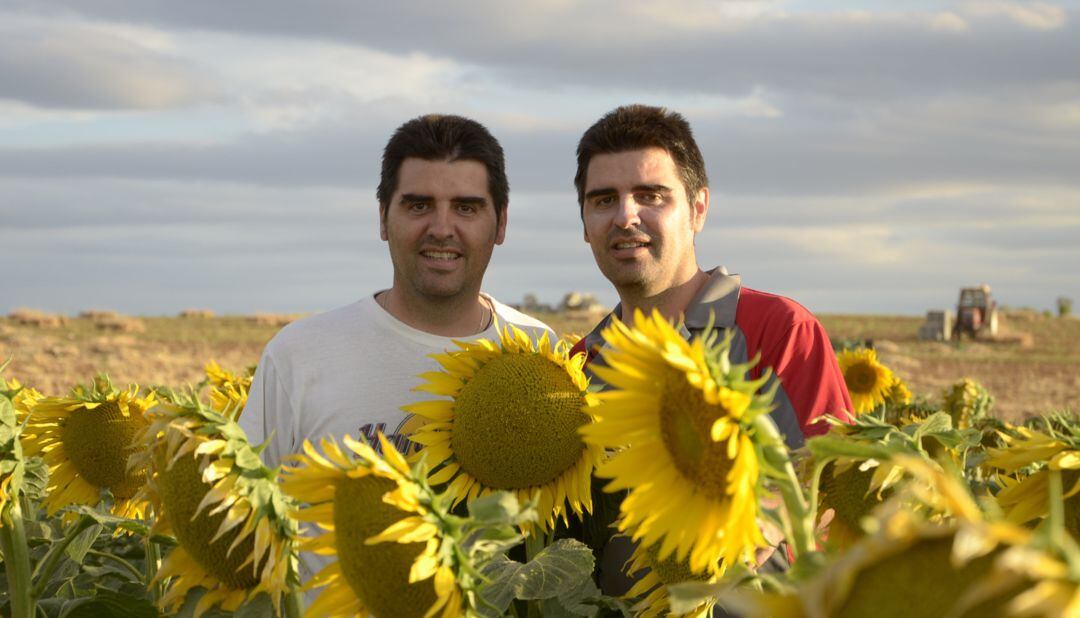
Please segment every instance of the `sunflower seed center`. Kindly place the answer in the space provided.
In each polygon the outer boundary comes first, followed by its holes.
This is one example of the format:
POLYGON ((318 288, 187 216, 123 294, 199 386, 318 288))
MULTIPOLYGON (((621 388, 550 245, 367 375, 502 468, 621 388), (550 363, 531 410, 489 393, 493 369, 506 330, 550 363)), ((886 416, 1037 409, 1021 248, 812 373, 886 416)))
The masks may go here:
POLYGON ((389 526, 407 516, 405 512, 382 501, 382 496, 396 488, 394 481, 374 476, 338 480, 335 484, 334 515, 334 531, 338 558, 344 578, 357 596, 373 615, 388 618, 422 616, 436 600, 433 581, 429 579, 413 584, 409 584, 409 571, 414 561, 424 548, 425 543, 403 543, 389 542, 372 545, 364 544, 367 539, 382 532, 389 526))
POLYGON ((689 384, 683 373, 676 370, 667 370, 663 380, 662 394, 660 398, 660 422, 663 441, 679 473, 714 501, 727 499, 727 475, 733 464, 726 452, 727 442, 712 442, 710 435, 712 425, 718 419, 727 415, 727 410, 719 405, 711 405, 705 401, 702 391, 689 384))
POLYGON ((221 580, 228 587, 234 589, 249 589, 258 583, 252 564, 240 568, 254 550, 254 535, 250 535, 231 552, 227 551, 243 528, 240 524, 212 543, 210 542, 227 515, 227 511, 208 516, 209 507, 192 520, 195 510, 212 485, 202 482, 198 459, 189 455, 182 456, 168 469, 164 449, 160 447, 155 451, 156 485, 165 511, 179 543, 192 558, 207 572, 221 580))
POLYGON ((849 391, 860 393, 871 393, 878 384, 879 380, 879 374, 877 370, 867 362, 859 362, 848 368, 844 375, 845 381, 849 391))
POLYGON ((481 367, 463 388, 456 400, 451 446, 462 469, 487 487, 499 489, 520 489, 544 484, 554 480, 578 463, 584 446, 576 430, 588 420, 581 410, 585 398, 565 370, 553 361, 535 354, 504 354, 491 360, 481 367))
POLYGON ((116 402, 106 402, 92 409, 77 409, 67 418, 62 430, 61 438, 66 455, 83 479, 95 486, 109 488, 117 498, 129 498, 134 496, 143 483, 145 476, 144 471, 127 471, 127 459, 134 449, 133 442, 136 437, 148 424, 137 412, 125 417, 116 402))
MULTIPOLYGON (((883 618, 907 618, 913 616, 931 616, 962 615, 953 612, 954 607, 965 591, 974 583, 982 580, 988 573, 997 552, 975 559, 958 568, 953 565, 951 555, 954 536, 919 540, 909 547, 863 568, 852 583, 850 594, 835 616, 839 618, 871 616, 883 618), (882 591, 892 591, 891 595, 882 591)), ((983 613, 963 613, 965 617, 996 615, 983 613)))

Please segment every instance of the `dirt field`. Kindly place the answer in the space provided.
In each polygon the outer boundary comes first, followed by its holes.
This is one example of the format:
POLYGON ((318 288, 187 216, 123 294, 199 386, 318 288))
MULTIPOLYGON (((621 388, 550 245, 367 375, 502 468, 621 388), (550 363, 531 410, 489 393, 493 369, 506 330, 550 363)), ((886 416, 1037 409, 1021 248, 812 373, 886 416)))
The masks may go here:
MULTIPOLYGON (((4 377, 14 377, 48 394, 62 394, 77 382, 89 380, 96 372, 106 372, 117 383, 184 385, 202 380, 202 365, 213 358, 226 368, 239 369, 257 362, 263 346, 290 317, 284 316, 168 317, 136 317, 92 313, 82 318, 0 317, 0 360, 14 357, 4 377)), ((916 341, 920 317, 823 315, 821 319, 833 340, 872 340, 883 362, 904 378, 915 394, 936 400, 944 387, 965 376, 983 383, 996 398, 995 412, 1003 418, 1014 418, 1060 409, 1080 410, 1080 320, 1051 318, 1032 313, 1009 313, 1003 320, 1003 342, 934 343, 916 341)), ((541 315, 556 331, 583 333, 592 326, 593 319, 551 315, 541 315)))

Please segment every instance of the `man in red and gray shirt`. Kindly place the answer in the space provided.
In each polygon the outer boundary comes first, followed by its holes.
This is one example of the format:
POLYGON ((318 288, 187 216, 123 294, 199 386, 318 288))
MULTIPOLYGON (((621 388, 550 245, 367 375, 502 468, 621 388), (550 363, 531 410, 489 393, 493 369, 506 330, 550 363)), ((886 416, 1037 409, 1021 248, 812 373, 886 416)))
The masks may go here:
POLYGON ((597 265, 619 294, 620 305, 576 345, 575 352, 587 352, 590 362, 603 362, 598 353, 604 345, 600 332, 615 316, 627 323, 638 308, 647 314, 655 309, 678 324, 687 338, 700 334, 714 316, 714 328, 733 332, 731 360, 737 364, 761 355, 751 377, 758 377, 766 367, 774 371, 767 388, 778 381, 773 418, 791 448, 801 446, 806 437, 825 433, 827 426, 813 421, 828 413, 845 417, 853 406, 826 332, 813 315, 793 300, 743 287, 740 276, 728 274, 722 266, 706 272, 698 266, 694 245, 695 235, 703 229, 709 207, 709 190, 704 161, 687 122, 680 114, 657 107, 630 105, 611 111, 586 131, 578 145, 578 165, 575 179, 586 241, 591 245, 597 265))
MULTIPOLYGON (((758 378, 767 367, 773 372, 766 389, 778 382, 772 417, 790 448, 802 446, 806 437, 825 433, 827 425, 813 422, 827 413, 846 418, 853 406, 826 332, 810 312, 790 299, 742 287, 741 279, 719 267, 706 272, 697 263, 694 238, 703 228, 709 208, 709 190, 704 161, 686 120, 679 114, 657 107, 630 105, 609 112, 585 132, 578 145, 576 185, 586 241, 590 244, 598 267, 615 288, 621 301, 614 311, 576 345, 574 351, 588 353, 588 363, 603 363, 601 330, 615 317, 629 323, 636 309, 648 314, 655 309, 677 324, 686 338, 701 334, 713 317, 713 327, 733 334, 731 360, 739 364, 760 355, 751 377, 758 378)), ((607 593, 618 593, 625 587, 617 572, 629 553, 614 540, 601 554, 601 584, 607 593)), ((595 385, 600 378, 589 371, 595 385)))

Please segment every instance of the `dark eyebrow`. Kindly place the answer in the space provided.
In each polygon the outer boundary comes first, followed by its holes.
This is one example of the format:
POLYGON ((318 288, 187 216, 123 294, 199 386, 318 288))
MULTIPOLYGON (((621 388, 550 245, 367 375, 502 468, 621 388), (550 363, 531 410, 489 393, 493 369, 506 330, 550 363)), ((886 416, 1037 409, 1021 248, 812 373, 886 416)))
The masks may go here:
MULTIPOLYGON (((672 193, 672 188, 659 184, 650 184, 648 185, 635 185, 632 189, 633 192, 654 192, 668 195, 672 193)), ((589 191, 585 195, 585 199, 591 199, 597 197, 610 195, 619 193, 613 188, 600 188, 589 191)))
POLYGON ((595 197, 604 196, 612 194, 617 194, 617 191, 613 188, 600 188, 589 191, 585 195, 585 199, 591 199, 595 197))
POLYGON ((400 202, 409 202, 407 203, 418 202, 433 201, 433 196, 414 194, 402 194, 400 198, 400 202))
POLYGON ((672 193, 672 189, 666 186, 658 184, 654 184, 650 185, 637 185, 633 187, 633 191, 638 192, 654 192, 664 194, 668 194, 672 193))
POLYGON ((470 205, 479 207, 487 205, 487 201, 484 197, 465 196, 460 197, 456 197, 451 200, 453 203, 463 205, 470 205))

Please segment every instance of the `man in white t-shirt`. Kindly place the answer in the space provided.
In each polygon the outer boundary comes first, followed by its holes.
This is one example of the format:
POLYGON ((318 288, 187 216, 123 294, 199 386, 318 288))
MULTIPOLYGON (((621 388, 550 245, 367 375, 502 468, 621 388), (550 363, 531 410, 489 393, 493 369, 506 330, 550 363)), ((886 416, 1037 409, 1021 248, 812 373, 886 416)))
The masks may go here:
POLYGON ((509 322, 536 335, 550 328, 480 292, 482 279, 495 246, 503 242, 507 220, 508 190, 502 147, 480 123, 457 116, 428 115, 411 120, 398 128, 384 149, 378 192, 381 238, 388 243, 393 269, 393 285, 349 305, 289 324, 268 343, 259 363, 240 424, 253 444, 268 443, 262 455, 267 465, 276 466, 288 455, 299 452, 306 439, 317 445, 320 438, 365 435, 372 444, 379 430, 405 451, 412 423, 400 406, 433 396, 411 390, 421 382, 417 374, 441 369, 429 355, 456 348, 453 340, 497 339, 497 327, 509 322))

